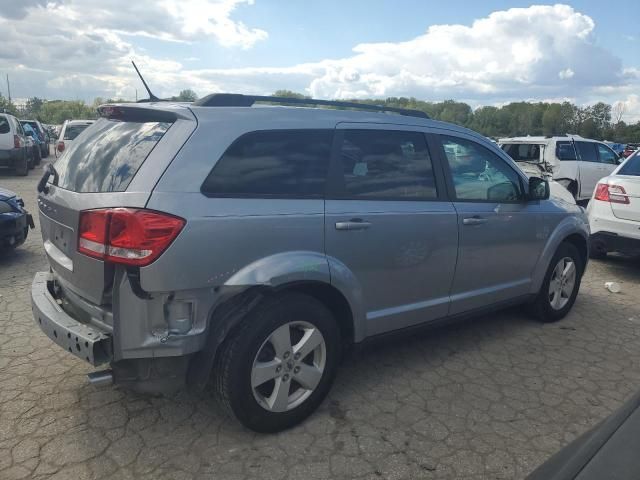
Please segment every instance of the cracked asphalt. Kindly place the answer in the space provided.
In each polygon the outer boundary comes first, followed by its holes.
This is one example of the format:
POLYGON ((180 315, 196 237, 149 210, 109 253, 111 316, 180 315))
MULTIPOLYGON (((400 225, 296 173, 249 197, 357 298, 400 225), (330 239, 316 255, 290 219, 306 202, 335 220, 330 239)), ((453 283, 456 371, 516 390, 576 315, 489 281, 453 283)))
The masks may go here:
MULTIPOLYGON (((342 366, 332 392, 316 414, 300 426, 278 435, 260 435, 246 430, 220 412, 210 392, 154 398, 107 387, 90 387, 84 377, 93 368, 54 345, 32 321, 29 291, 34 272, 48 269, 38 230, 32 231, 26 244, 0 258, 0 480, 25 478, 46 479, 323 479, 361 478, 372 479, 521 479, 553 453, 612 412, 640 386, 640 261, 616 256, 589 264, 575 307, 565 321, 542 326, 515 309, 374 346, 351 355, 342 366), (604 287, 604 282, 613 280, 622 283, 622 293, 612 295, 604 287)), ((40 166, 26 178, 0 171, 0 185, 22 194, 29 210, 36 213, 35 186, 42 173, 40 166)))

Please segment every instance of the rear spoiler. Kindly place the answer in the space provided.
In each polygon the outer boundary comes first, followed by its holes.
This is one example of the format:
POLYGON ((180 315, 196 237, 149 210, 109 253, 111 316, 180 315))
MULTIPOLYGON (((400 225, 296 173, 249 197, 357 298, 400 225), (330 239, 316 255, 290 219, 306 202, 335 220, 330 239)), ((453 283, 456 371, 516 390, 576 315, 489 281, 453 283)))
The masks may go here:
POLYGON ((97 110, 100 117, 115 120, 138 122, 167 122, 172 123, 181 118, 186 119, 192 119, 192 115, 184 115, 176 109, 146 108, 134 103, 130 106, 124 105, 113 105, 108 104, 99 106, 97 110))

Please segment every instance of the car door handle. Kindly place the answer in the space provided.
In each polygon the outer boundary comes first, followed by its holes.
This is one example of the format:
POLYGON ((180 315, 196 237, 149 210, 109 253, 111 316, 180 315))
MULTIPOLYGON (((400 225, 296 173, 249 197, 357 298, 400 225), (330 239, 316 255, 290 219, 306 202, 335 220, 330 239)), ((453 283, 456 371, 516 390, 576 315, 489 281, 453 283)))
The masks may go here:
POLYGON ((359 218, 355 218, 348 221, 340 222, 335 222, 335 230, 362 230, 367 229, 371 226, 371 222, 366 222, 359 218))
POLYGON ((463 219, 463 225, 478 225, 483 224, 487 222, 487 219, 479 216, 474 216, 472 217, 468 217, 463 219))

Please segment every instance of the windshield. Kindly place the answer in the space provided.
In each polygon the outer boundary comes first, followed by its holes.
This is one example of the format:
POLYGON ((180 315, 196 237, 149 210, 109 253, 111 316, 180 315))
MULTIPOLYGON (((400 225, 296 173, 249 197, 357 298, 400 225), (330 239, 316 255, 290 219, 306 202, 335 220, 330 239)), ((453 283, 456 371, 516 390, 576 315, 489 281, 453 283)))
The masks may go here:
POLYGON ((629 157, 628 159, 620 169, 617 174, 620 175, 636 176, 640 176, 640 154, 636 153, 634 155, 629 157))
POLYGON ((502 148, 512 159, 516 161, 539 162, 541 159, 541 152, 544 146, 541 144, 530 144, 514 143, 512 144, 503 144, 502 148))
POLYGON ((83 131, 90 125, 88 124, 79 124, 77 125, 68 125, 65 129, 64 136, 63 140, 73 140, 83 131))
POLYGON ((100 119, 89 128, 79 141, 75 142, 55 164, 59 177, 59 187, 77 192, 116 192, 125 190, 148 155, 172 124, 164 122, 126 122, 115 120, 100 119))

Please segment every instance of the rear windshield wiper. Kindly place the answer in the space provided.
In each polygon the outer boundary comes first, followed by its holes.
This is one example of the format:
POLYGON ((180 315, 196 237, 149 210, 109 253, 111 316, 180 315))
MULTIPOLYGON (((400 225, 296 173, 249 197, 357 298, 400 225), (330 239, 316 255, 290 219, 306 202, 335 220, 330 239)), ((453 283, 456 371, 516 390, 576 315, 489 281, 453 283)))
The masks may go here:
POLYGON ((37 191, 40 193, 49 194, 49 189, 47 185, 49 179, 53 174, 53 180, 52 184, 56 186, 58 185, 59 177, 58 173, 53 165, 50 163, 44 168, 44 173, 37 186, 37 191))

